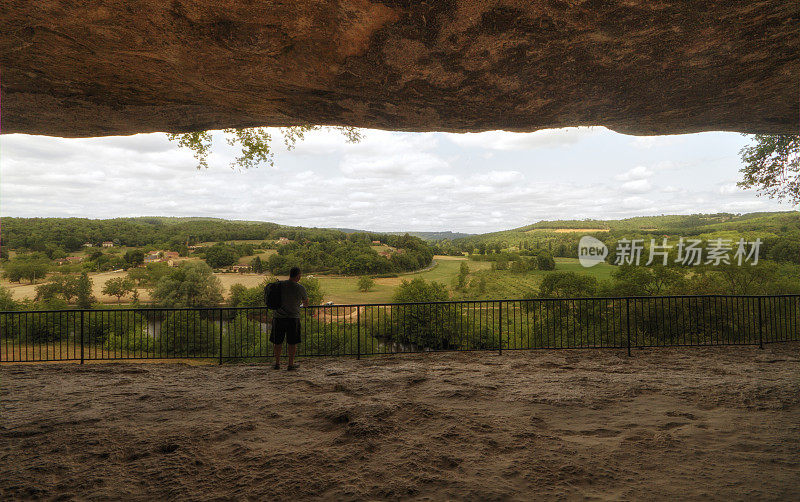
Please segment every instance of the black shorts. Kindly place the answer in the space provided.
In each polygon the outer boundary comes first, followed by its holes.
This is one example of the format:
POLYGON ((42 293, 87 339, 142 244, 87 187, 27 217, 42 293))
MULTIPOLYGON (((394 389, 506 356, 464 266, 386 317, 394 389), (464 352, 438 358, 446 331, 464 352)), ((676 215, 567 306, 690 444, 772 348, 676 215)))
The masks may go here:
POLYGON ((274 318, 272 324, 272 328, 270 337, 270 341, 274 344, 282 344, 286 338, 288 345, 299 344, 301 340, 300 331, 300 319, 296 318, 274 318))

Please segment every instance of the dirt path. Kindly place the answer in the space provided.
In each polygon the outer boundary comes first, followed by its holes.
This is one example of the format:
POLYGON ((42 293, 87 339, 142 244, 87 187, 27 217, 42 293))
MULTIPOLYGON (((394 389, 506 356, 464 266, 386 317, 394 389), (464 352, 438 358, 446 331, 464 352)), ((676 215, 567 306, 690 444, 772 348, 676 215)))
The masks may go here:
POLYGON ((588 498, 638 500, 712 499, 719 500, 798 499, 800 488, 800 343, 757 348, 684 348, 637 351, 629 359, 620 351, 563 351, 421 354, 370 358, 303 360, 299 373, 276 372, 262 365, 196 366, 173 364, 0 365, 0 499, 34 498, 163 500, 168 499, 420 499, 515 500, 588 498))

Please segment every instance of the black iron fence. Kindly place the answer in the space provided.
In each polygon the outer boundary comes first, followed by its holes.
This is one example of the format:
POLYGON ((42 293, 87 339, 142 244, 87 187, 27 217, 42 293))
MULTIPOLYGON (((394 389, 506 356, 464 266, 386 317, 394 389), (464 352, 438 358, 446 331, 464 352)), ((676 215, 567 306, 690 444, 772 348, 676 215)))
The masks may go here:
MULTIPOLYGON (((362 356, 405 352, 577 348, 630 348, 664 346, 733 345, 761 345, 775 342, 800 341, 800 295, 754 296, 684 296, 510 300, 314 306, 302 310, 302 341, 298 349, 299 356, 362 356)), ((264 308, 207 308, 173 309, 150 308, 142 309, 118 309, 0 312, 0 362, 199 358, 225 360, 243 360, 270 357, 273 349, 269 340, 271 313, 264 308)))

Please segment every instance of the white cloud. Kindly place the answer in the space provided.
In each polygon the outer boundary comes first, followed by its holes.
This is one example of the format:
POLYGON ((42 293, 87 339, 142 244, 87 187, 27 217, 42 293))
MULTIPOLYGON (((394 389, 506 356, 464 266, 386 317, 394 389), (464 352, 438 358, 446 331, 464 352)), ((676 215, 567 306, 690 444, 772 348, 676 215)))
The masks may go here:
POLYGON ((649 168, 645 166, 637 166, 622 174, 616 175, 615 179, 620 181, 641 180, 653 176, 654 170, 649 168))
POLYGON ((637 180, 629 181, 621 185, 620 188, 623 192, 630 193, 644 193, 648 192, 652 190, 652 186, 649 180, 645 179, 639 179, 637 180))
POLYGON ((449 133, 445 135, 449 140, 459 146, 469 148, 482 148, 492 150, 528 150, 538 148, 551 148, 572 145, 584 139, 610 131, 603 127, 570 127, 568 128, 543 130, 529 133, 517 133, 502 131, 490 131, 478 133, 449 133))
POLYGON ((493 170, 485 174, 477 175, 473 177, 473 181, 496 187, 501 187, 511 185, 523 181, 524 177, 520 172, 514 171, 497 171, 493 170))

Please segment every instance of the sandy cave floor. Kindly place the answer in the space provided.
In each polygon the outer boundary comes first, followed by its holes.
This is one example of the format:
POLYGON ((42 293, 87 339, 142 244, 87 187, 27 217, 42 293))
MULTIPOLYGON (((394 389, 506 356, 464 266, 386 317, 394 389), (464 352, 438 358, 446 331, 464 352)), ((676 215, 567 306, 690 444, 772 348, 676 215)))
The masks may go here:
POLYGON ((800 343, 765 347, 670 348, 634 351, 634 358, 615 350, 584 350, 418 354, 355 359, 303 359, 300 372, 275 371, 265 365, 204 365, 128 363, 0 365, 0 499, 293 499, 425 499, 513 500, 552 499, 798 499, 800 495, 800 343))

